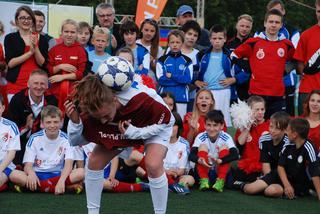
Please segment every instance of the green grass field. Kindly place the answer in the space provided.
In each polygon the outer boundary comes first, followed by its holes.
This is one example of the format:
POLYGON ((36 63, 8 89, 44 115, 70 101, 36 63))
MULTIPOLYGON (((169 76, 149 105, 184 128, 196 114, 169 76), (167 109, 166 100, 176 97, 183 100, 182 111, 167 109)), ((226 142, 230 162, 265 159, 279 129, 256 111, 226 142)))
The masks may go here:
MULTIPOLYGON (((193 190, 191 194, 186 196, 181 196, 169 192, 169 196, 167 213, 178 214, 184 214, 188 213, 197 214, 205 214, 209 213, 220 214, 277 214, 320 214, 320 204, 315 197, 310 197, 300 198, 293 200, 267 198, 262 196, 248 196, 236 191, 227 190, 223 193, 207 192, 201 192, 197 190, 193 190)), ((86 203, 85 194, 77 195, 68 194, 60 196, 56 196, 51 194, 39 193, 21 193, 5 192, 0 194, 0 214, 79 214, 86 213, 86 203)), ((102 202, 101 213, 116 214, 126 213, 127 214, 137 214, 152 213, 152 207, 151 198, 149 193, 104 193, 102 197, 102 202)))

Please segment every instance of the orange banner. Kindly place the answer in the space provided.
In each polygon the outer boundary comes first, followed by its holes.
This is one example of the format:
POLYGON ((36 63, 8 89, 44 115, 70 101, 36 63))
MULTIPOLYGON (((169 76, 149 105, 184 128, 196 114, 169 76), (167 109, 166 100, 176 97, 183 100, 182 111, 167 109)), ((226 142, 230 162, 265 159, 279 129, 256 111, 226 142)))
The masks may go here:
POLYGON ((158 21, 162 12, 167 1, 168 0, 139 0, 136 12, 136 24, 140 27, 141 22, 145 19, 151 18, 157 21, 158 21))

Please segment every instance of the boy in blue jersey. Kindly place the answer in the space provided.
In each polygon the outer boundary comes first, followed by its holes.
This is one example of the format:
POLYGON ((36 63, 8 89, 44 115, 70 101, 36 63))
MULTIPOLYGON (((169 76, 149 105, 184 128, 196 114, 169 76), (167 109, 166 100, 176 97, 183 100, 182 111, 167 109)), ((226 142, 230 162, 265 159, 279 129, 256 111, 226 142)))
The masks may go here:
POLYGON ((98 69, 101 63, 110 57, 110 55, 109 54, 105 52, 105 49, 108 45, 109 38, 110 32, 107 28, 100 27, 96 26, 94 29, 91 41, 95 49, 88 52, 89 61, 90 61, 93 63, 92 70, 95 74, 96 73, 98 72, 98 69))
MULTIPOLYGON (((70 145, 67 134, 66 134, 60 130, 63 121, 61 111, 55 106, 48 105, 41 111, 41 125, 44 129, 32 135, 31 136, 27 144, 23 162, 25 164, 24 168, 24 172, 21 173, 19 182, 13 182, 18 185, 26 188, 32 191, 40 190, 42 192, 51 192, 57 194, 64 194, 67 188, 73 189, 72 185, 84 181, 84 169, 79 168, 73 170, 74 148, 70 145)), ((82 187, 78 186, 75 190, 77 194, 82 191, 82 187)), ((21 188, 16 188, 17 190, 21 188)))
POLYGON ((20 150, 20 135, 19 130, 16 124, 13 122, 2 117, 2 115, 5 109, 4 102, 2 95, 0 95, 0 192, 5 190, 7 187, 7 183, 9 179, 10 178, 16 174, 17 170, 14 170, 15 166, 12 162, 15 156, 16 151, 20 150))
POLYGON ((278 166, 278 173, 281 180, 284 195, 286 198, 293 199, 297 196, 303 196, 309 194, 309 188, 315 188, 319 201, 320 199, 320 171, 319 158, 317 153, 313 146, 307 139, 310 126, 308 120, 300 118, 295 118, 290 121, 286 132, 291 144, 288 144, 282 151, 279 159, 278 166))
POLYGON ((227 173, 230 167, 230 162, 239 159, 238 151, 235 145, 231 136, 227 133, 223 131, 224 123, 224 118, 222 112, 219 110, 213 110, 207 113, 206 118, 205 125, 206 131, 199 134, 196 138, 192 148, 188 159, 196 164, 197 171, 200 178, 200 190, 207 190, 210 188, 209 183, 209 173, 210 169, 214 168, 216 173, 213 177, 210 177, 210 180, 216 180, 212 187, 215 191, 219 192, 223 191, 225 181, 227 173))
POLYGON ((226 41, 226 31, 224 27, 220 25, 214 25, 210 30, 210 38, 211 46, 207 49, 198 53, 199 69, 199 76, 194 84, 200 88, 205 88, 209 89, 212 93, 216 102, 215 108, 220 110, 223 112, 227 126, 231 126, 231 119, 229 111, 230 100, 231 96, 231 86, 236 82, 235 78, 231 76, 231 62, 229 58, 229 51, 223 47, 226 41))

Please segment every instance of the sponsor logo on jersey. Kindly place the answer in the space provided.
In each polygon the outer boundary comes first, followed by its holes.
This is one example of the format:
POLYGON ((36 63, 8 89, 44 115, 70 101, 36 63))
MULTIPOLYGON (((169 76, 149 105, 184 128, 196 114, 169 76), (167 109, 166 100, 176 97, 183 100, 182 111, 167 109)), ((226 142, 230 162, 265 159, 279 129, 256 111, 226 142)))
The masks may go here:
POLYGON ((265 57, 265 54, 263 49, 259 49, 256 54, 256 57, 261 60, 262 59, 265 57))
POLYGON ((121 140, 125 139, 124 135, 122 134, 109 134, 101 131, 99 132, 100 138, 108 139, 117 140, 121 140))
POLYGON ((62 55, 57 55, 56 57, 55 55, 55 60, 62 60, 62 55))
POLYGON ((284 57, 285 52, 283 48, 279 48, 277 51, 278 56, 282 58, 283 57, 284 57))

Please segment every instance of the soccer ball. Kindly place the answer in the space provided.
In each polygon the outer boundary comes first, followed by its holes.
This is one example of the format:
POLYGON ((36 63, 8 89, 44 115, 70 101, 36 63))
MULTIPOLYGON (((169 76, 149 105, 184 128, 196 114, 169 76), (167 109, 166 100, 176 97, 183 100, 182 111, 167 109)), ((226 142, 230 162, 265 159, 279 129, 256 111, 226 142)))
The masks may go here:
POLYGON ((98 68, 98 72, 97 73, 102 82, 109 87, 114 90, 118 91, 122 91, 126 90, 130 88, 133 81, 134 74, 134 70, 131 64, 126 60, 122 58, 114 56, 113 56, 102 62, 98 68))

